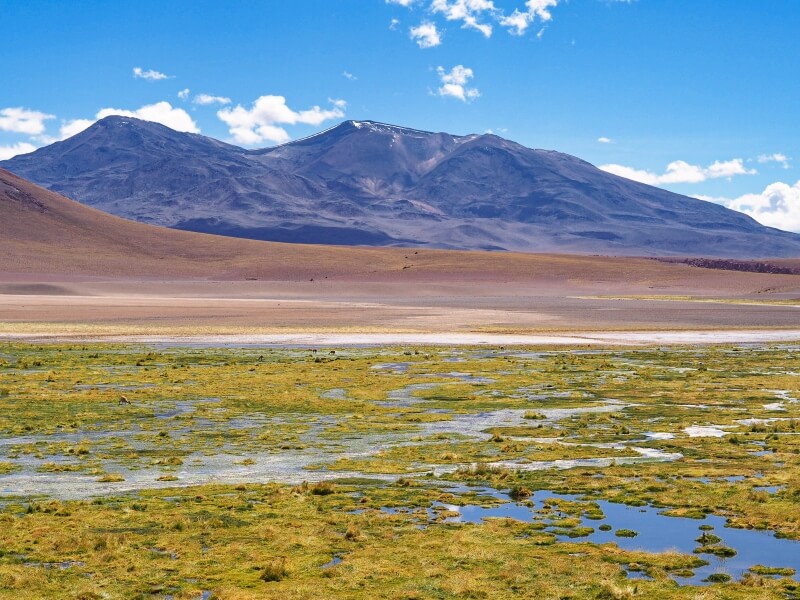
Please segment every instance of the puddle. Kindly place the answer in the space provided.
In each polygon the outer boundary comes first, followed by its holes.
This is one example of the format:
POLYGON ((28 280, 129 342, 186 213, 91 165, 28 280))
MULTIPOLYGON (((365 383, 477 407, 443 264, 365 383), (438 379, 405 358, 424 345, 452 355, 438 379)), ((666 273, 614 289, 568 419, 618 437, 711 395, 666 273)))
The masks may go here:
POLYGON ((335 554, 330 561, 324 564, 319 568, 324 569, 325 569, 333 567, 341 563, 343 559, 338 555, 335 554))
POLYGON ((730 426, 715 425, 713 426, 700 426, 694 425, 685 428, 684 431, 689 437, 722 437, 729 434, 725 429, 732 427, 730 426))
POLYGON ((408 370, 411 363, 407 362, 395 362, 391 363, 382 363, 376 364, 371 366, 371 369, 376 370, 393 372, 399 374, 405 374, 408 370))
POLYGON ((113 384, 99 383, 97 384, 78 384, 74 386, 74 389, 83 391, 92 390, 105 390, 128 391, 133 391, 152 388, 156 387, 156 385, 151 383, 137 384, 113 384))
POLYGON ((670 440, 675 438, 675 435, 673 433, 663 432, 644 432, 647 439, 654 440, 670 440))
POLYGON ((413 396, 414 392, 435 389, 443 384, 423 383, 418 384, 411 384, 400 389, 391 391, 387 395, 388 400, 376 402, 377 405, 387 407, 408 407, 420 403, 427 402, 427 400, 413 396))
POLYGON ((766 492, 770 494, 775 494, 786 489, 786 486, 782 485, 775 485, 773 486, 757 486, 753 488, 754 491, 759 492, 766 492))
POLYGON ((172 409, 153 415, 158 419, 166 419, 192 413, 196 410, 195 402, 191 401, 179 401, 174 403, 174 407, 172 409))
POLYGON ((450 372, 446 373, 433 373, 420 375, 420 377, 442 377, 456 379, 462 382, 481 384, 488 384, 496 382, 496 380, 491 378, 486 377, 474 376, 473 374, 464 372, 450 372))
POLYGON ((81 561, 44 562, 24 562, 23 566, 35 568, 41 568, 46 570, 51 569, 57 569, 64 570, 75 567, 81 567, 85 566, 85 562, 81 561))
MULTIPOLYGON (((614 465, 626 465, 650 462, 669 462, 677 460, 684 456, 679 453, 670 453, 655 449, 641 448, 632 447, 631 449, 640 452, 639 456, 604 457, 573 459, 559 459, 547 461, 501 461, 482 463, 480 465, 492 469, 505 469, 523 471, 535 471, 553 469, 591 468, 602 468, 614 465)), ((444 466, 440 465, 432 467, 431 471, 437 476, 453 472, 464 465, 450 465, 444 466)))
POLYGON ((792 403, 796 403, 800 402, 800 399, 796 398, 797 397, 792 396, 788 390, 767 390, 772 393, 779 399, 784 402, 792 403))
MULTIPOLYGON (((724 572, 739 580, 753 565, 759 564, 774 567, 792 568, 800 573, 800 541, 776 538, 772 532, 741 529, 725 528, 725 518, 711 515, 702 520, 667 516, 659 509, 651 507, 633 507, 601 500, 584 501, 599 506, 606 518, 600 520, 581 517, 579 526, 592 528, 594 533, 573 539, 565 535, 557 535, 558 539, 564 541, 586 541, 598 544, 615 543, 622 549, 658 553, 673 550, 692 555, 699 546, 697 540, 703 532, 699 526, 712 526, 709 532, 721 538, 721 544, 737 551, 735 556, 726 558, 704 553, 698 555, 710 564, 696 568, 692 577, 674 577, 680 584, 704 585, 703 580, 713 573, 724 572), (634 537, 618 537, 616 531, 629 528, 638 534, 634 537), (600 531, 599 526, 604 524, 612 526, 610 531, 600 531)), ((444 522, 479 523, 488 518, 510 518, 525 522, 541 521, 547 513, 544 504, 553 500, 581 501, 580 496, 542 491, 536 492, 530 500, 531 506, 511 501, 507 494, 500 492, 486 493, 487 488, 467 488, 460 486, 444 490, 453 493, 462 493, 466 490, 494 497, 500 496, 506 503, 492 507, 473 505, 461 506, 439 503, 433 505, 458 515, 447 517, 444 522)))
POLYGON ((751 418, 739 420, 736 421, 738 424, 747 426, 760 425, 765 425, 781 421, 787 421, 791 419, 784 417, 773 417, 771 418, 751 418))

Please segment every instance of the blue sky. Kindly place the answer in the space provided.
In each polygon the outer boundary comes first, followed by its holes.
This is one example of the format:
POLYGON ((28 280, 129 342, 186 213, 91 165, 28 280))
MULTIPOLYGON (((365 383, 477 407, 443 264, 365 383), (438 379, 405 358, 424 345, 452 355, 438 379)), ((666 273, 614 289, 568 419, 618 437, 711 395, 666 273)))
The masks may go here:
POLYGON ((795 0, 705 2, 694 0, 407 0, 139 1, 135 2, 0 0, 4 26, 0 53, 0 158, 53 142, 110 113, 131 114, 250 147, 269 146, 327 128, 344 119, 372 119, 416 128, 462 134, 492 132, 531 147, 554 149, 579 156, 607 170, 688 195, 706 198, 743 210, 769 225, 800 231, 800 4, 795 0))

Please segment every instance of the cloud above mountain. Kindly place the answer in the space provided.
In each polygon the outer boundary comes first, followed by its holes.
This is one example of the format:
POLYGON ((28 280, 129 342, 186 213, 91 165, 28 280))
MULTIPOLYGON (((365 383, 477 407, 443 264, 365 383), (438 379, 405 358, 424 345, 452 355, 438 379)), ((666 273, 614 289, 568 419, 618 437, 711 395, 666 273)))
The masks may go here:
POLYGON ((473 70, 462 65, 456 65, 450 71, 446 71, 442 66, 437 67, 436 71, 440 79, 441 86, 437 90, 438 95, 444 97, 452 97, 465 102, 479 97, 481 92, 476 88, 468 87, 468 83, 474 76, 473 70))
POLYGON ((228 127, 233 140, 237 143, 250 146, 266 142, 285 143, 291 139, 283 125, 307 124, 317 126, 328 120, 344 117, 346 104, 343 100, 329 100, 332 107, 324 109, 316 105, 307 110, 295 111, 289 107, 285 97, 276 95, 265 95, 256 99, 248 109, 240 105, 219 110, 217 115, 228 127))
POLYGON ((39 135, 43 134, 46 128, 45 121, 56 118, 56 116, 42 112, 19 107, 11 107, 0 109, 0 130, 15 133, 20 133, 30 135, 39 135))
POLYGON ((30 153, 38 148, 32 144, 25 142, 20 142, 12 145, 0 146, 0 160, 5 160, 18 155, 30 153))
POLYGON ((734 199, 699 195, 693 196, 699 199, 717 203, 746 214, 765 225, 781 229, 800 233, 800 180, 793 185, 781 182, 776 182, 767 186, 762 192, 746 194, 734 199))
POLYGON ((115 108, 102 108, 96 114, 94 119, 74 119, 63 122, 60 128, 58 139, 62 140, 77 134, 86 129, 98 120, 108 116, 117 115, 137 118, 162 124, 177 131, 191 133, 200 133, 200 129, 193 119, 185 110, 172 106, 169 102, 161 101, 132 110, 115 108))
POLYGON ((699 183, 710 179, 727 178, 739 175, 757 175, 757 170, 745 168, 743 159, 736 158, 725 161, 716 161, 706 167, 691 164, 682 160, 674 161, 668 164, 664 173, 659 174, 618 164, 609 164, 599 165, 600 169, 628 179, 655 186, 666 184, 687 183, 699 183))

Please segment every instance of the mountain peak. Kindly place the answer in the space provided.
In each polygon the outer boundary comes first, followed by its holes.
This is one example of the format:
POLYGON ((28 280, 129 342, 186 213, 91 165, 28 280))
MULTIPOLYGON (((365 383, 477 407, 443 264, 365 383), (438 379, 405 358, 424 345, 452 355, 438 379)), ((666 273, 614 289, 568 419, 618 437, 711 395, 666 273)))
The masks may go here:
MULTIPOLYGON (((311 141, 317 142, 321 139, 331 139, 349 135, 356 133, 370 133, 383 135, 426 136, 438 135, 432 132, 405 127, 369 120, 346 120, 325 130, 286 143, 281 146, 288 146, 305 143, 311 141)), ((265 153, 273 149, 264 149, 265 153)), ((257 150, 254 152, 261 152, 261 150, 257 150)))
POLYGON ((432 135, 435 133, 428 131, 415 129, 376 121, 368 120, 358 121, 356 120, 346 121, 352 127, 378 133, 386 133, 410 135, 420 134, 425 135, 432 135))
POLYGON ((119 115, 109 115, 98 120, 89 127, 85 131, 96 129, 106 130, 115 128, 134 129, 139 129, 153 131, 170 132, 181 133, 157 122, 145 120, 134 117, 119 115))

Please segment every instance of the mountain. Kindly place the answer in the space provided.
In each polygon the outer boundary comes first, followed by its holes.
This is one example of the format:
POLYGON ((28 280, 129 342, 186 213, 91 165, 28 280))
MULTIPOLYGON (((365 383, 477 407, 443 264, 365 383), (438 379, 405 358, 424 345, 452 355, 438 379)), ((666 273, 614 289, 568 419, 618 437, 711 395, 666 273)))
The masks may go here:
POLYGON ((774 326, 785 322, 775 311, 753 308, 760 317, 720 317, 716 312, 734 310, 737 305, 694 305, 654 310, 649 306, 620 307, 618 301, 589 298, 609 294, 649 295, 657 292, 675 295, 749 296, 756 299, 796 297, 800 276, 780 273, 800 270, 800 261, 770 261, 774 272, 745 272, 762 263, 711 264, 711 269, 642 258, 365 247, 275 243, 181 231, 129 221, 89 208, 0 169, 0 302, 5 321, 34 320, 44 312, 57 322, 96 320, 115 323, 188 325, 201 322, 212 327, 223 324, 306 327, 327 323, 332 326, 372 323, 377 327, 424 327, 425 318, 446 328, 461 319, 484 326, 517 323, 538 327, 573 323, 578 314, 584 327, 623 322, 653 323, 647 315, 658 314, 671 323, 749 323, 753 326, 774 326), (12 299, 4 295, 80 295, 72 304, 63 299, 43 301, 12 299), (190 295, 192 302, 176 300, 190 295))
POLYGON ((534 150, 493 135, 458 136, 428 132, 368 121, 348 121, 324 132, 274 148, 247 150, 199 135, 176 132, 158 124, 118 116, 107 117, 76 136, 4 162, 0 166, 83 203, 125 218, 181 229, 265 240, 353 245, 400 246, 631 255, 684 255, 749 258, 800 256, 800 235, 765 227, 741 213, 609 174, 578 158, 554 151, 534 150))

